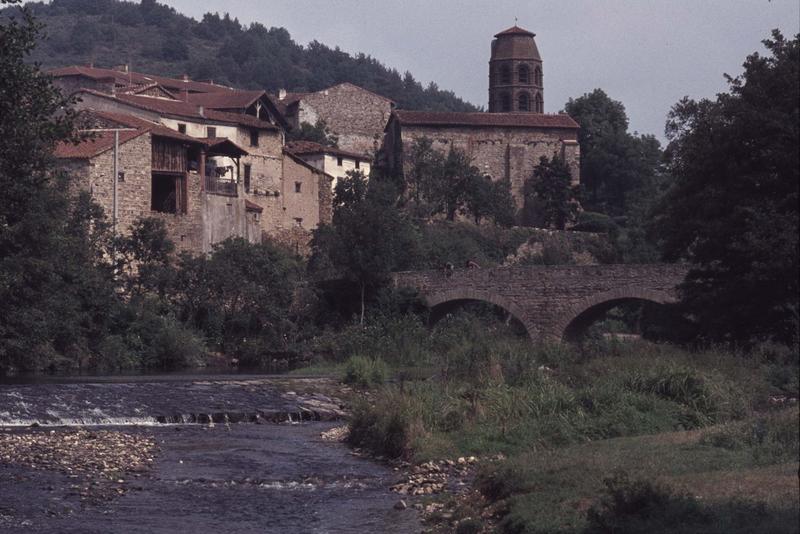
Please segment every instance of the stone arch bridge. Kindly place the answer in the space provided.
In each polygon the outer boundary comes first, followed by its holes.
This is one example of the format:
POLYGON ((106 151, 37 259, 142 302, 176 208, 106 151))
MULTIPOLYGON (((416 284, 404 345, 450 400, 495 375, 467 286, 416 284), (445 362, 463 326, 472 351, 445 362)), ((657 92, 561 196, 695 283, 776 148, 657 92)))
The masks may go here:
POLYGON ((626 301, 649 301, 661 304, 674 303, 678 298, 676 286, 682 282, 688 270, 688 266, 667 264, 627 264, 619 265, 501 267, 482 269, 456 269, 448 275, 442 270, 397 272, 392 275, 395 287, 415 288, 424 302, 431 310, 431 320, 434 322, 467 301, 483 301, 501 307, 521 322, 532 340, 558 341, 577 337, 585 328, 611 308, 626 301))

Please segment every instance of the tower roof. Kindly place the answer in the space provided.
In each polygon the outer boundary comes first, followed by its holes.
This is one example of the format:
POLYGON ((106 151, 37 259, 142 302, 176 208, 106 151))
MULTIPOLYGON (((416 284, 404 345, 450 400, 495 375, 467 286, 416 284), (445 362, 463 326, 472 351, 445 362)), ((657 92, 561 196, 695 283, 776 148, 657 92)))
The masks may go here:
POLYGON ((498 37, 514 35, 522 35, 526 36, 535 37, 535 34, 516 25, 507 29, 494 35, 494 37, 498 37))

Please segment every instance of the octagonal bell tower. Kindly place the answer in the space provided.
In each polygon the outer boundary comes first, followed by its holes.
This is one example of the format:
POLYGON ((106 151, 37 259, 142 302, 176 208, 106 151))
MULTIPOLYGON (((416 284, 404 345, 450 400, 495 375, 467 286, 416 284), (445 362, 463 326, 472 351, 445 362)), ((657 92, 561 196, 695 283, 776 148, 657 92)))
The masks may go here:
POLYGON ((517 26, 514 26, 495 35, 491 45, 491 51, 489 81, 489 112, 543 113, 543 86, 542 61, 534 39, 535 34, 517 26))

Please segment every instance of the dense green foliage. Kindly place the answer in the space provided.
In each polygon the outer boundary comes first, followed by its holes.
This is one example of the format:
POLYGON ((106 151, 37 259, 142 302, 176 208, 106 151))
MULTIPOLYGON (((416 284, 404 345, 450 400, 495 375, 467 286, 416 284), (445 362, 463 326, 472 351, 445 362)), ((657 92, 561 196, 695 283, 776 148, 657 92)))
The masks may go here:
POLYGON ((474 111, 476 107, 459 98, 451 91, 441 90, 433 82, 424 88, 409 72, 402 74, 381 64, 377 59, 361 53, 354 56, 316 41, 305 46, 295 43, 287 30, 255 23, 245 26, 227 14, 207 13, 198 21, 180 14, 170 7, 152 0, 144 0, 140 3, 116 0, 55 0, 49 3, 31 2, 27 5, 47 27, 47 38, 31 57, 46 68, 91 62, 105 68, 127 62, 135 71, 172 76, 188 73, 195 80, 213 79, 217 83, 252 89, 264 89, 274 92, 282 88, 292 91, 317 91, 341 82, 350 82, 395 100, 400 108, 448 111, 474 111))
POLYGON ((393 183, 374 174, 369 183, 361 171, 354 171, 338 181, 335 190, 332 224, 322 226, 315 231, 312 246, 311 267, 318 272, 326 272, 353 282, 359 288, 361 324, 364 320, 367 292, 375 291, 388 281, 390 272, 407 267, 411 258, 415 256, 416 241, 413 228, 407 218, 397 207, 397 194, 393 183))
POLYGON ((287 133, 286 138, 287 142, 301 140, 314 142, 324 146, 338 147, 338 137, 329 130, 326 122, 322 119, 318 119, 314 125, 304 122, 301 123, 299 128, 291 130, 287 133))
POLYGON ((654 225, 667 260, 685 259, 695 265, 683 286, 683 298, 687 311, 696 317, 706 337, 717 340, 747 341, 759 337, 771 337, 798 346, 798 317, 798 188, 800 184, 800 162, 797 148, 800 144, 800 114, 798 102, 800 91, 800 35, 788 41, 776 29, 771 40, 763 41, 770 55, 752 54, 744 64, 744 72, 740 77, 728 78, 731 92, 718 95, 716 100, 683 100, 671 110, 667 129, 671 142, 667 150, 669 170, 674 180, 662 202, 654 225))
POLYGON ((493 181, 472 164, 467 154, 459 149, 451 147, 447 154, 443 154, 434 148, 432 140, 424 137, 414 141, 409 154, 409 171, 405 179, 405 187, 411 202, 409 210, 419 217, 427 218, 437 215, 444 215, 447 221, 453 221, 457 214, 471 218, 477 225, 484 219, 489 219, 497 225, 506 226, 513 224, 515 208, 510 190, 510 183, 506 180, 493 181))
POLYGON ((577 205, 576 192, 571 184, 571 177, 569 169, 563 161, 555 154, 551 159, 543 155, 534 169, 533 175, 526 180, 525 187, 525 206, 535 205, 537 213, 531 215, 540 220, 541 225, 547 228, 551 227, 560 230, 564 230, 567 224, 572 221, 577 211, 577 205))
POLYGON ((63 193, 68 184, 67 177, 50 172, 51 157, 50 150, 54 143, 69 137, 72 130, 73 113, 54 115, 67 103, 40 72, 24 62, 36 42, 40 27, 23 11, 20 18, 0 23, 0 67, 4 73, 0 82, 0 371, 11 368, 34 367, 65 359, 75 360, 96 334, 105 328, 105 314, 113 294, 110 282, 110 270, 98 265, 96 259, 103 250, 103 243, 91 241, 88 236, 95 209, 85 196, 74 203, 68 202, 63 193))
POLYGON ((602 89, 595 90, 576 99, 569 98, 564 110, 581 125, 579 140, 581 151, 581 180, 585 190, 582 200, 586 209, 602 212, 612 216, 625 215, 630 210, 631 195, 640 189, 653 187, 653 181, 658 177, 661 152, 659 144, 654 136, 628 133, 628 118, 622 103, 611 99, 602 89))

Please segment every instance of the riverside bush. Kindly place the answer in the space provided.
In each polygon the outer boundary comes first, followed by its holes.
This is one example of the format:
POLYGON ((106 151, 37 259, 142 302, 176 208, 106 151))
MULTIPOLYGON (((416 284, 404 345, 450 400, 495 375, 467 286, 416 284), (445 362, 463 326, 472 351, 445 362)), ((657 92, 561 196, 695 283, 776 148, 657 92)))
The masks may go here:
POLYGON ((388 368, 381 358, 373 358, 357 355, 349 358, 345 363, 344 375, 342 381, 347 384, 362 388, 367 388, 383 384, 388 374, 388 368))
POLYGON ((607 494, 600 504, 590 508, 587 514, 589 526, 585 533, 594 534, 613 532, 639 533, 646 534, 654 532, 672 532, 679 527, 701 527, 711 519, 704 512, 696 500, 689 496, 675 493, 667 487, 644 480, 631 480, 625 472, 619 472, 605 480, 607 494))

